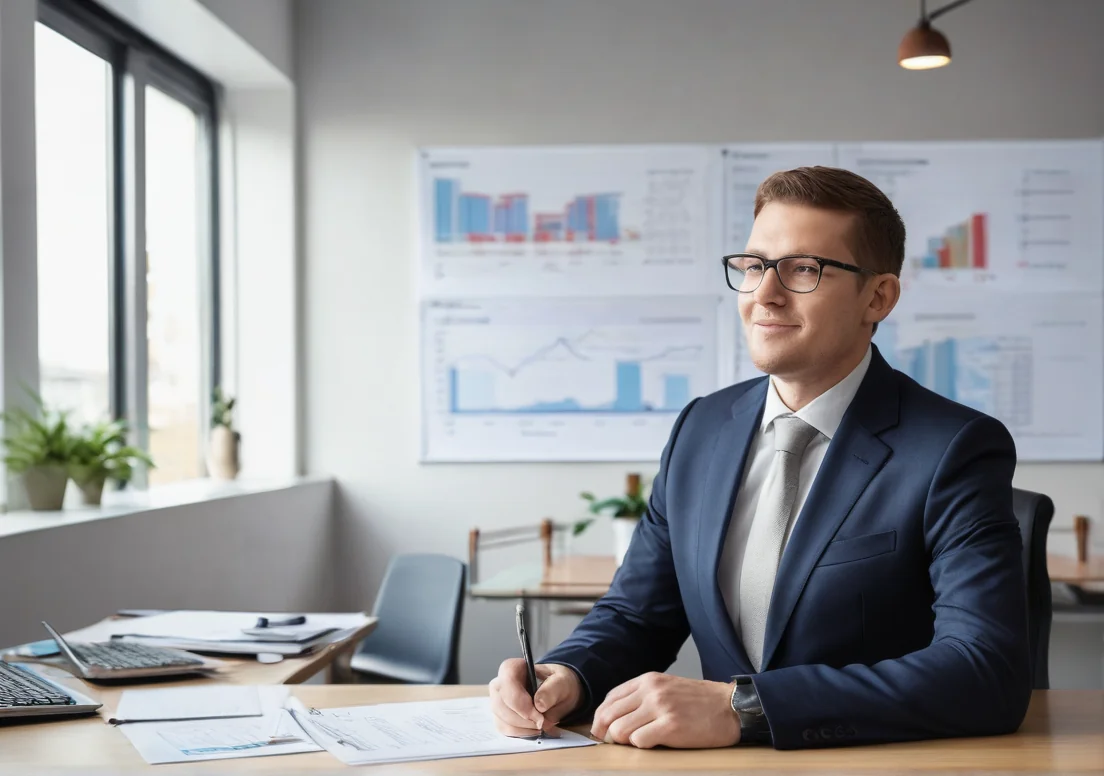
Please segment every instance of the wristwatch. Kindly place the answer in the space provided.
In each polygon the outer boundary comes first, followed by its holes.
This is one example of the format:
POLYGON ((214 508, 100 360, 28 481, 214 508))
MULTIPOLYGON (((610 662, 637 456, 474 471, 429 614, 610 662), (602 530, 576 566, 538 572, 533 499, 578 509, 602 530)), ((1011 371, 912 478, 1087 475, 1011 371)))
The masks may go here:
POLYGON ((739 675, 731 677, 734 683, 731 699, 731 709, 739 717, 741 733, 740 744, 773 744, 773 740, 768 722, 751 676, 739 675))

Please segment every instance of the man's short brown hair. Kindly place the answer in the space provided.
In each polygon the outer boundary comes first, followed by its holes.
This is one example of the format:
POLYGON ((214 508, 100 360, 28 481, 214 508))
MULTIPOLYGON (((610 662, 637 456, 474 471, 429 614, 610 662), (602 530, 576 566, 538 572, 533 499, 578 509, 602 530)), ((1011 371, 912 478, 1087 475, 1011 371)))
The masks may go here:
POLYGON ((812 166, 776 172, 761 182, 756 194, 754 212, 755 217, 768 202, 797 204, 849 213, 854 216, 852 250, 858 265, 879 273, 891 273, 899 277, 903 264, 906 233, 904 223, 889 198, 869 180, 844 169, 820 166, 812 166))

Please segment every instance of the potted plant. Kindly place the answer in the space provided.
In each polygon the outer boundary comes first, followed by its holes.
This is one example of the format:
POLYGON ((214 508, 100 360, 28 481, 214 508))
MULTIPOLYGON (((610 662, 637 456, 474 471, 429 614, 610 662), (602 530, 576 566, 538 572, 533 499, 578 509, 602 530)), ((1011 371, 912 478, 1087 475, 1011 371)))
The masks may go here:
MULTIPOLYGON (((620 566, 637 525, 647 510, 648 503, 643 491, 640 474, 632 473, 627 475, 625 492, 623 496, 614 497, 598 500, 595 495, 589 492, 583 492, 579 496, 590 503, 589 510, 595 514, 612 512, 614 537, 614 551, 616 566, 620 566)), ((580 535, 593 522, 595 518, 586 518, 575 523, 573 529, 573 535, 580 535)))
POLYGON ((70 454, 69 475, 81 491, 83 505, 100 506, 105 483, 110 479, 121 485, 132 479, 135 464, 141 463, 153 468, 153 461, 146 452, 126 444, 127 426, 125 420, 114 420, 88 425, 75 437, 70 454))
POLYGON ((31 510, 61 510, 69 475, 68 466, 73 440, 66 413, 47 409, 36 394, 37 413, 33 414, 21 408, 0 414, 6 424, 3 442, 6 452, 4 460, 9 472, 19 475, 31 510))
POLYGON ((235 398, 224 394, 221 387, 216 386, 213 393, 211 427, 207 459, 208 473, 212 478, 231 480, 236 478, 240 470, 240 433, 234 430, 232 411, 236 402, 235 398))

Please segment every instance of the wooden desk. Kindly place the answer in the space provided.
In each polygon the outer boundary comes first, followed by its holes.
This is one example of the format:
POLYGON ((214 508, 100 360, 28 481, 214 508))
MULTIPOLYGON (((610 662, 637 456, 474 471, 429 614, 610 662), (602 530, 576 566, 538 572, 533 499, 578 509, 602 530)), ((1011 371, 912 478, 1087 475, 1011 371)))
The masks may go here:
POLYGON ((1061 582, 1073 585, 1104 582, 1104 556, 1090 556, 1087 563, 1079 563, 1075 557, 1048 553, 1047 558, 1048 573, 1052 582, 1061 582))
MULTIPOLYGON (((300 684, 323 670, 328 672, 328 680, 334 681, 332 670, 336 661, 347 656, 359 643, 373 631, 378 622, 377 618, 369 617, 367 622, 345 639, 326 645, 312 653, 301 657, 286 657, 278 663, 267 664, 258 662, 252 655, 239 657, 216 655, 212 657, 228 664, 217 676, 208 677, 196 676, 171 682, 159 681, 154 684, 134 682, 127 687, 191 685, 199 683, 220 683, 242 685, 300 684)), ((56 658, 48 663, 61 669, 67 668, 66 664, 56 658)), ((103 622, 115 618, 106 618, 103 622)))
MULTIPOLYGON (((599 600, 607 591, 616 570, 613 556, 567 556, 545 567, 539 564, 531 564, 512 567, 471 588, 471 596, 478 598, 524 598, 532 600, 599 600)), ((1087 563, 1078 563, 1075 557, 1048 553, 1047 566, 1051 581, 1077 585, 1104 582, 1104 556, 1091 556, 1087 563)))
POLYGON ((573 555, 554 561, 547 566, 536 563, 512 567, 470 588, 472 598, 504 599, 596 601, 607 593, 616 569, 614 556, 595 556, 573 555))
MULTIPOLYGON (((782 752, 763 747, 697 751, 642 751, 616 744, 522 755, 510 755, 372 767, 371 773, 462 773, 485 772, 539 774, 615 771, 653 772, 782 771, 789 773, 822 773, 827 770, 870 773, 939 772, 975 770, 1028 773, 1100 772, 1104 765, 1104 691, 1036 691, 1022 729, 1015 735, 990 738, 939 740, 914 743, 782 752)), ((111 771, 151 768, 171 771, 182 766, 147 766, 121 732, 95 717, 73 720, 0 725, 0 771, 48 767, 111 771)), ((486 687, 418 687, 387 685, 300 685, 292 692, 309 705, 324 707, 482 695, 486 687)), ((348 767, 324 752, 273 757, 215 761, 187 766, 189 772, 268 771, 325 771, 348 773, 348 767)))

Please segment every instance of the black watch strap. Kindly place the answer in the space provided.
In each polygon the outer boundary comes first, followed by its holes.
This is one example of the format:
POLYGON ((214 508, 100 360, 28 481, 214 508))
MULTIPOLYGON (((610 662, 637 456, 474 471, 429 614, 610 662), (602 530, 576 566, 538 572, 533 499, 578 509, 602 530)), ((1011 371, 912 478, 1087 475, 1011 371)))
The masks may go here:
POLYGON ((767 719, 751 676, 742 675, 732 677, 735 684, 731 697, 731 707, 740 720, 741 734, 740 744, 758 744, 773 745, 773 739, 767 719))

